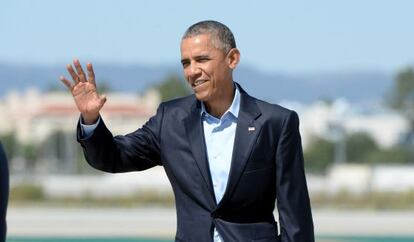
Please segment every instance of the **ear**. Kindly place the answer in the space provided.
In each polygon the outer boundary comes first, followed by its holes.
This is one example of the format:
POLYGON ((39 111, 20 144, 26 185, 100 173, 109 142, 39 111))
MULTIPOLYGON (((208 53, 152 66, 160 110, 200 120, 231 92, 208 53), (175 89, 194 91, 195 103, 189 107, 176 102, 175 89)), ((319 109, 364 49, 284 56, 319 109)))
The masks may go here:
POLYGON ((227 60, 228 66, 230 69, 235 69, 237 66, 240 60, 240 51, 236 48, 232 48, 229 52, 227 56, 227 60))

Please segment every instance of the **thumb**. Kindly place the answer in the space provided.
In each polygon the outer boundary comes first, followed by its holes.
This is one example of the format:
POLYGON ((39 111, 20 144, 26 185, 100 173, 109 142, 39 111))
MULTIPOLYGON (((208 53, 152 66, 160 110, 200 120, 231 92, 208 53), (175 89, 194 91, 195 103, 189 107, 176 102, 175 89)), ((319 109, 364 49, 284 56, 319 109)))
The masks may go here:
POLYGON ((100 104, 103 106, 107 100, 106 96, 104 95, 100 95, 100 104))

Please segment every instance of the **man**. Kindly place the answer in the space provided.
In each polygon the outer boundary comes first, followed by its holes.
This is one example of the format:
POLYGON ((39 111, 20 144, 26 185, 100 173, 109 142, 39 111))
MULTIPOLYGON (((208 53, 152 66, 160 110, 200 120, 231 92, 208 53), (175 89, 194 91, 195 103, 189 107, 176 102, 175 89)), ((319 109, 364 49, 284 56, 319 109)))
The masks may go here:
POLYGON ((163 103, 158 108, 157 113, 140 129, 127 135, 113 137, 98 113, 107 99, 96 92, 95 77, 91 63, 87 64, 88 77, 84 72, 78 60, 74 61, 76 72, 70 64, 67 68, 74 81, 60 78, 71 91, 81 115, 81 119, 78 126, 78 139, 82 146, 87 160, 93 167, 108 172, 122 172, 142 170, 159 165, 163 166, 170 181, 175 195, 177 214, 177 224, 176 241, 189 242, 273 241, 294 242, 314 242, 312 217, 304 172, 300 135, 298 129, 299 121, 296 113, 276 105, 269 104, 249 96, 233 79, 232 74, 240 59, 240 53, 236 46, 233 34, 225 25, 215 21, 202 21, 191 26, 185 33, 181 42, 181 61, 185 77, 195 94, 163 103), (281 234, 279 238, 273 212, 277 197, 281 234))
POLYGON ((9 187, 9 182, 8 165, 5 153, 2 145, 0 142, 0 242, 4 242, 6 239, 6 214, 8 201, 9 187))

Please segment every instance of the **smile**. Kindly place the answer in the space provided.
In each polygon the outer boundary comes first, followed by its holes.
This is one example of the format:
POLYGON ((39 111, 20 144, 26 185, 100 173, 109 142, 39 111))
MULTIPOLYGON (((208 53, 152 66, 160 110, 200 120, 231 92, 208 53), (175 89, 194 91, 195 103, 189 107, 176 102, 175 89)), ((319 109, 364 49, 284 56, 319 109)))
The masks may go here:
POLYGON ((206 80, 197 80, 193 83, 193 87, 196 87, 206 82, 206 80))

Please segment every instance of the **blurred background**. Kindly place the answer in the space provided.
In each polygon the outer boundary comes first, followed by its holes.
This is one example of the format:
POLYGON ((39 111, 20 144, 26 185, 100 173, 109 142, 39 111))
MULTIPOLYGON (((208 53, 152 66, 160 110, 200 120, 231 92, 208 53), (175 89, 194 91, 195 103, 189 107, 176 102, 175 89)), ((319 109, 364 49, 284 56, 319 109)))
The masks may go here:
POLYGON ((175 233, 175 215, 174 200, 169 183, 161 166, 141 173, 107 174, 94 170, 86 164, 80 147, 75 141, 75 129, 79 115, 70 95, 57 77, 67 75, 65 65, 78 57, 83 64, 93 62, 99 89, 109 97, 101 115, 114 134, 123 134, 136 130, 154 113, 159 102, 190 93, 183 78, 180 62, 180 38, 188 26, 201 20, 212 19, 223 22, 233 31, 243 59, 235 72, 235 78, 250 95, 296 110, 300 116, 305 165, 312 204, 317 241, 330 242, 385 241, 389 242, 414 241, 414 34, 412 30, 414 2, 408 1, 278 1, 245 2, 235 1, 126 1, 102 1, 2 0, 0 5, 0 139, 8 155, 11 174, 11 188, 8 217, 10 241, 172 241, 175 233))

